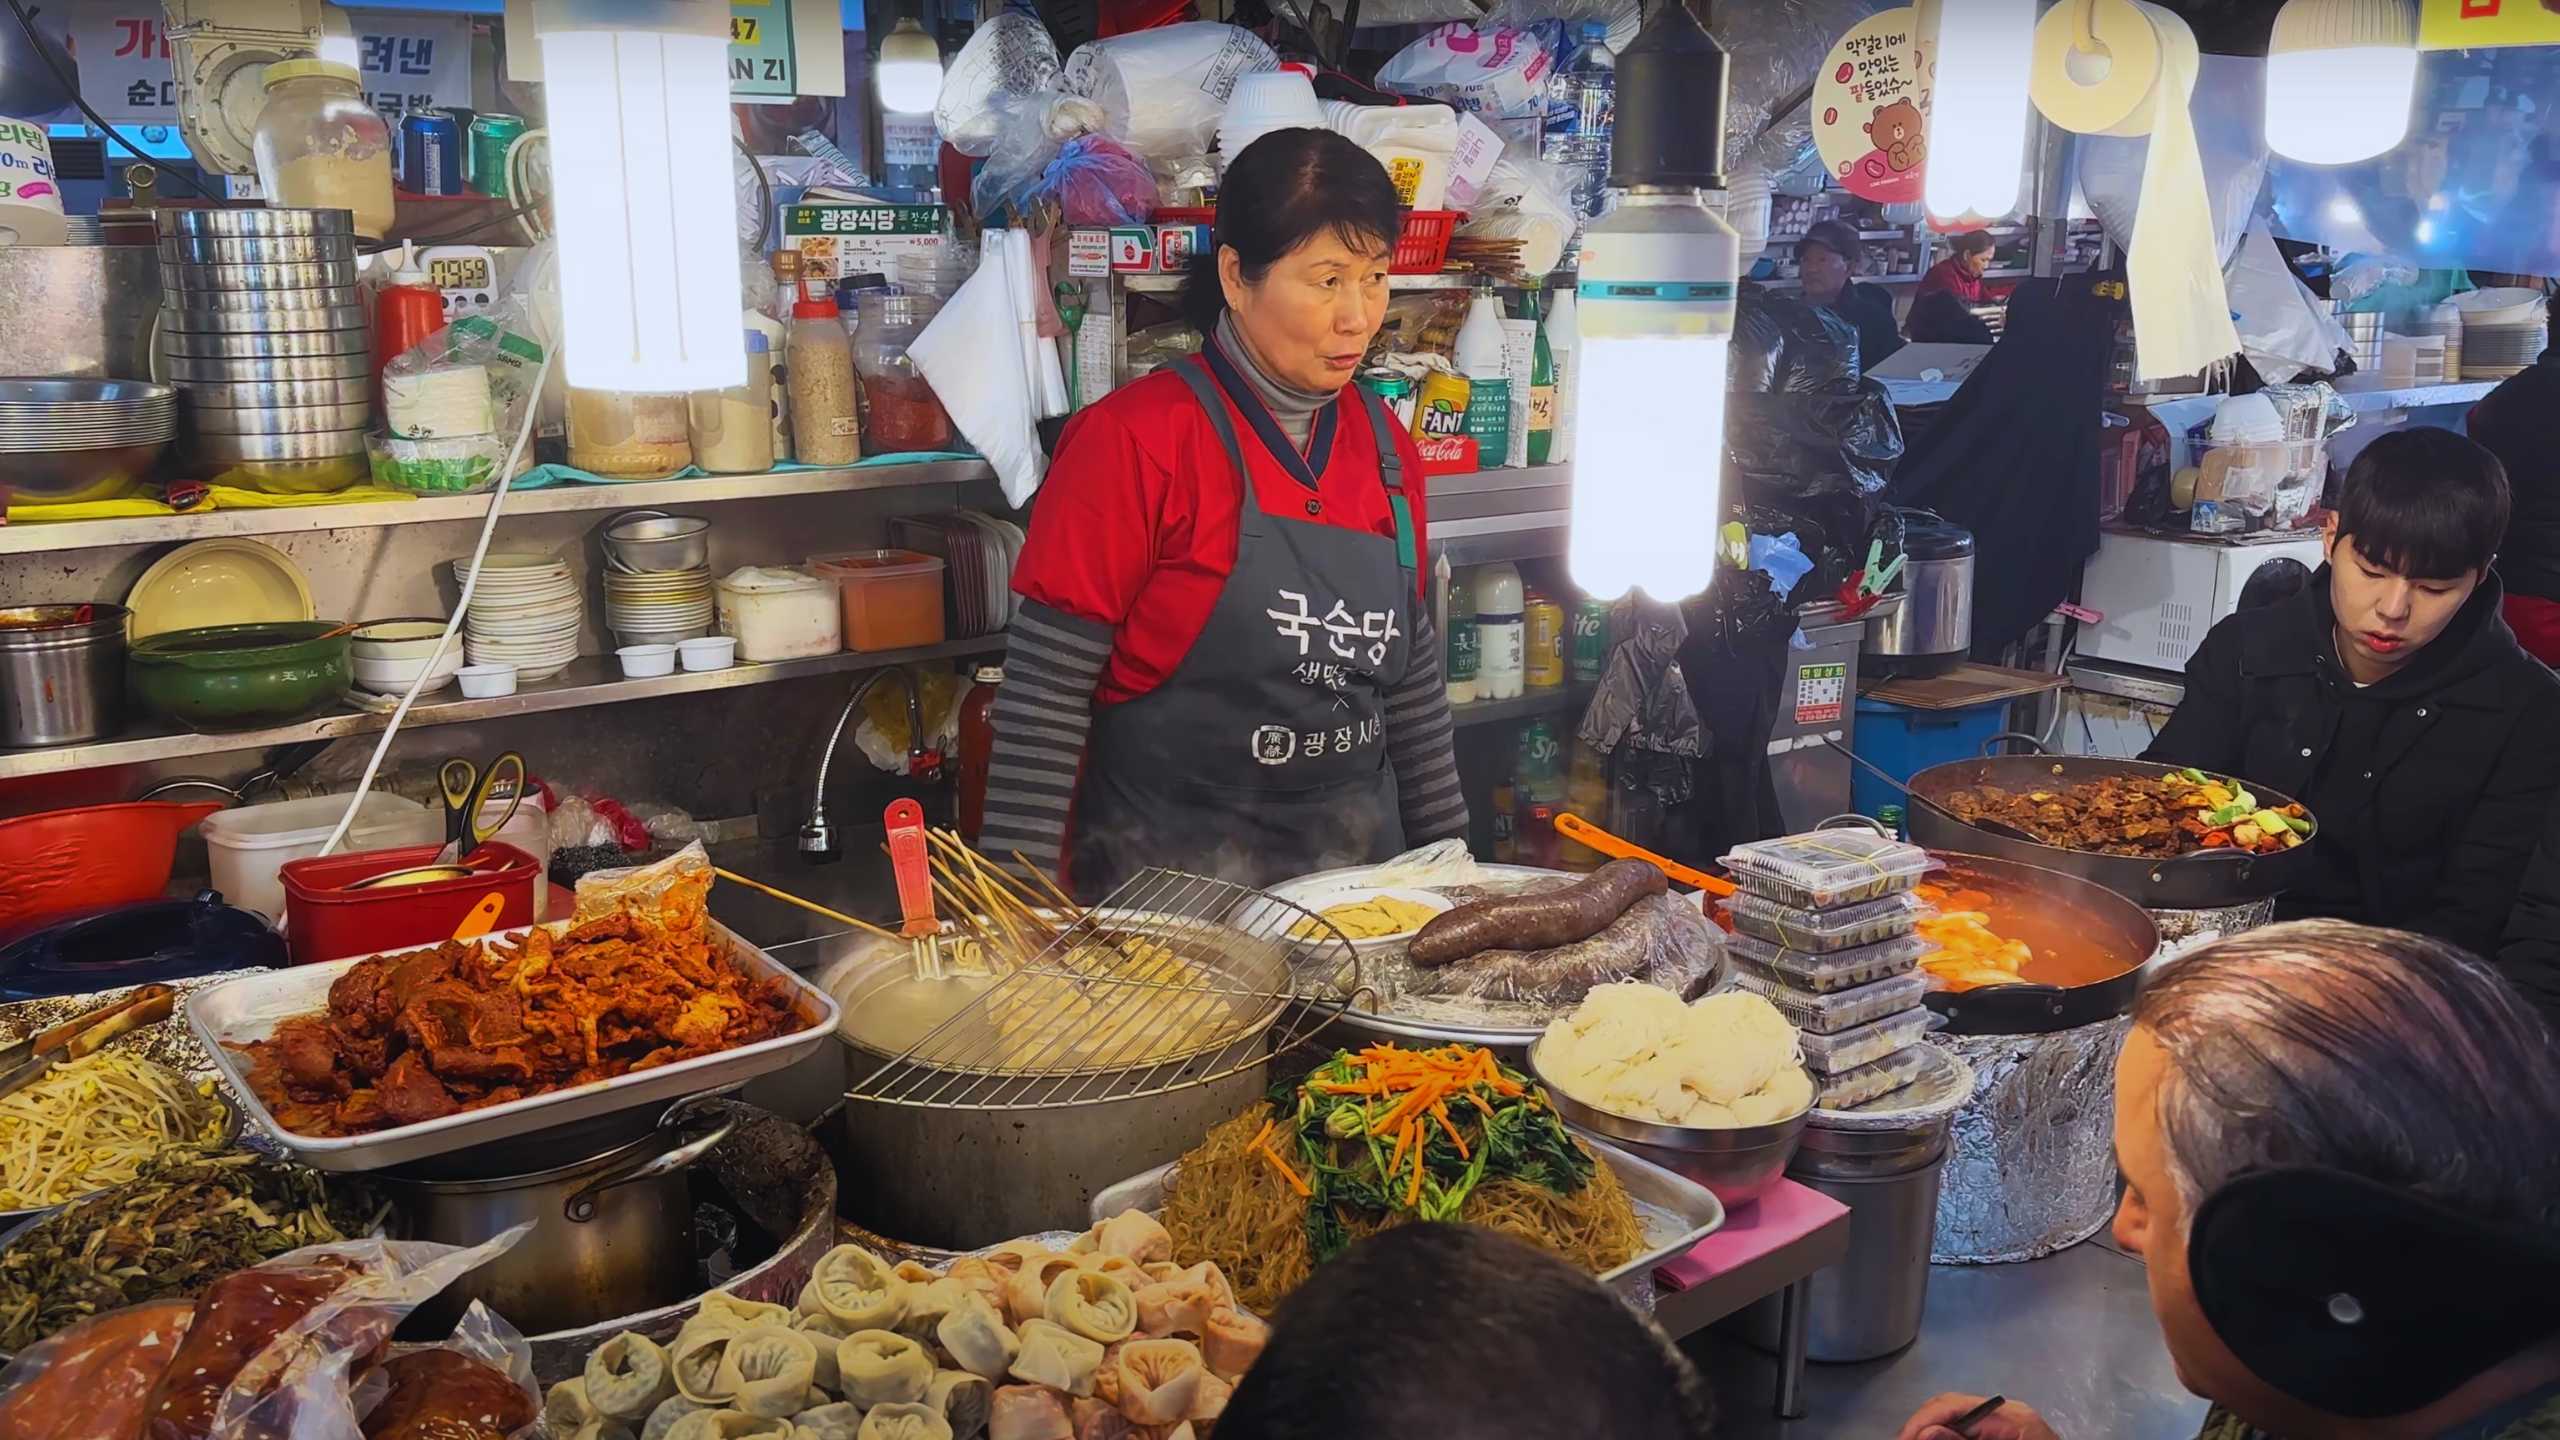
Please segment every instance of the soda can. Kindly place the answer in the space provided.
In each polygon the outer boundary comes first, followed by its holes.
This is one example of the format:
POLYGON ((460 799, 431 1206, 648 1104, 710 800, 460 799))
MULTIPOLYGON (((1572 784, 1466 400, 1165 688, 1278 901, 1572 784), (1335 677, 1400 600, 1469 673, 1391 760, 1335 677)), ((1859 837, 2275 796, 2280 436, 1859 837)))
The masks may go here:
POLYGON ((1567 656, 1566 615, 1561 605, 1544 594, 1532 591, 1528 597, 1524 615, 1526 639, 1524 666, 1524 687, 1530 689, 1556 689, 1566 684, 1567 656))
POLYGON ((1570 675, 1575 682, 1596 683, 1604 673, 1610 648, 1609 632, 1612 609, 1610 602, 1587 598, 1578 603, 1572 616, 1569 649, 1570 675))
POLYGON ((506 199, 510 194, 506 160, 511 147, 527 130, 527 122, 521 116, 492 112, 478 115, 469 126, 469 184, 474 193, 506 199))
POLYGON ((411 110, 401 121, 398 176, 400 188, 412 194, 427 196, 458 196, 465 193, 463 164, 464 140, 455 118, 440 109, 411 110))

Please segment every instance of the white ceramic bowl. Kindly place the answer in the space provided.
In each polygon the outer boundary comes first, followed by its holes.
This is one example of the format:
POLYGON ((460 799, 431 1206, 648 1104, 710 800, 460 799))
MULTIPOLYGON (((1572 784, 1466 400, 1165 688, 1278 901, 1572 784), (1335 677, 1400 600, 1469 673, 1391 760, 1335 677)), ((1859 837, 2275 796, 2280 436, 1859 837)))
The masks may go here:
POLYGON ((415 618, 372 622, 357 629, 350 638, 350 654, 355 659, 422 659, 434 652, 445 627, 443 620, 415 618))
POLYGON ((735 637, 720 635, 683 640, 676 647, 683 668, 691 673, 727 668, 734 664, 737 643, 735 637))
POLYGON ((514 694, 518 683, 518 670, 511 664, 480 663, 462 666, 457 672, 464 696, 471 698, 495 698, 514 694))
POLYGON ((351 657, 351 671, 357 686, 376 693, 395 695, 405 693, 423 672, 429 679, 420 694, 432 693, 445 687, 465 663, 465 646, 457 641, 430 669, 426 658, 382 660, 358 656, 351 657))
POLYGON ((652 678, 671 674, 675 668, 677 652, 676 646, 663 644, 623 646, 615 652, 626 678, 652 678))

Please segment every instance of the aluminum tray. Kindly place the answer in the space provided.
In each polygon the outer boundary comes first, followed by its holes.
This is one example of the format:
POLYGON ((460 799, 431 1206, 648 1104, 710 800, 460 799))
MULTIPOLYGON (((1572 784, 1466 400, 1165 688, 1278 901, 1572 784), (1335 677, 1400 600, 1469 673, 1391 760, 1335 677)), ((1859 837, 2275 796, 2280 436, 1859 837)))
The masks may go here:
MULTIPOLYGON (((779 979, 800 999, 803 1016, 814 1016, 801 1029, 754 1044, 429 1121, 348 1137, 313 1137, 284 1130, 248 1084, 242 1058, 229 1047, 265 1039, 283 1020, 324 1009, 330 985, 366 956, 226 980, 189 995, 184 1008, 189 1026, 203 1042, 219 1074, 241 1100, 249 1119, 292 1158, 321 1171, 346 1172, 374 1170, 732 1085, 791 1065, 822 1048, 836 1031, 841 1015, 833 998, 715 920, 712 927, 727 945, 729 959, 752 974, 779 979)), ((526 933, 521 927, 489 938, 506 939, 526 933)))
MULTIPOLYGON (((1574 1135, 1609 1165, 1630 1196, 1643 1230, 1646 1249, 1633 1259, 1597 1277, 1640 1313, 1652 1315, 1656 1288, 1651 1271, 1685 1253, 1724 1225, 1727 1211, 1717 1197, 1706 1188, 1586 1132, 1574 1135)), ((1175 1161, 1111 1185, 1094 1195, 1089 1214, 1096 1224, 1131 1209, 1160 1213, 1168 1183, 1179 1166, 1175 1161)))

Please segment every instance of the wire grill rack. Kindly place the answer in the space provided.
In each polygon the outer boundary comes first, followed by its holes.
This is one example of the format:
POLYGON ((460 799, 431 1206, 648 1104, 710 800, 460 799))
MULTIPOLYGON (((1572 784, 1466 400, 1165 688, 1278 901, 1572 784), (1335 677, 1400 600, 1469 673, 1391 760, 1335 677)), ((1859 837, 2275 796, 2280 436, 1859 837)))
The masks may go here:
POLYGON ((1172 869, 1143 871, 1068 926, 1058 939, 1000 977, 969 1005, 847 1089, 847 1099, 930 1108, 1019 1110, 1074 1106, 1162 1094, 1228 1078, 1309 1037, 1340 1014, 1359 984, 1357 954, 1334 925, 1300 906, 1248 887, 1172 869))

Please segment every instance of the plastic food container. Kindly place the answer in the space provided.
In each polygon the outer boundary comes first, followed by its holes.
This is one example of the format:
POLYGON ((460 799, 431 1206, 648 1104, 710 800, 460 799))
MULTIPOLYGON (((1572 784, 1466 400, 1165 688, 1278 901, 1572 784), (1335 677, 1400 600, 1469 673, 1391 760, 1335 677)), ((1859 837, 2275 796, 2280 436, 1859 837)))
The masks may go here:
POLYGON ((510 664, 478 664, 464 666, 457 673, 464 696, 475 699, 496 698, 512 695, 517 690, 518 674, 516 667, 510 664))
POLYGON ((1816 1076, 1816 1109, 1835 1110, 1861 1105, 1912 1084, 1928 1072, 1928 1049, 1915 1043, 1881 1059, 1834 1074, 1816 1076))
POLYGON ((677 650, 673 644, 650 644, 623 647, 615 651, 625 678, 653 678, 671 674, 675 669, 677 650))
POLYGON ((721 635, 694 638, 678 642, 676 646, 682 668, 689 672, 711 671, 727 668, 735 663, 737 644, 736 637, 721 635))
MULTIPOLYGON (((318 854, 347 807, 349 796, 336 795, 234 808, 209 815, 199 826, 207 847, 211 884, 231 905, 276 919, 285 912, 285 891, 279 872, 286 863, 318 854)), ((440 839, 442 821, 430 808, 388 793, 367 792, 340 850, 347 856, 380 849, 421 845, 440 839)))
POLYGON ((1736 931, 1788 949, 1811 954, 1824 954, 1883 942, 1910 934, 1928 907, 1909 891, 1827 911, 1791 907, 1763 895, 1741 892, 1724 902, 1736 931))
POLYGON ((1922 847, 1890 839, 1864 828, 1816 831, 1738 846, 1720 859, 1742 889, 1796 908, 1826 910, 1875 899, 1912 888, 1934 863, 1922 847))
POLYGON ((1924 937, 1912 935, 1868 946, 1822 954, 1793 951, 1738 932, 1727 938, 1728 952, 1741 963, 1754 967, 1800 989, 1823 995, 1911 972, 1922 958, 1939 948, 1924 937))
POLYGON ((469 876, 423 884, 367 889, 349 889, 361 880, 430 864, 443 847, 435 844, 295 860, 283 866, 280 872, 286 899, 290 959, 301 965, 446 941, 485 898, 496 893, 503 903, 490 933, 535 923, 534 882, 541 868, 532 856, 510 844, 493 840, 474 853, 469 876))
POLYGON ((737 637, 738 658, 759 663, 834 654, 843 650, 844 615, 839 584, 803 569, 791 567, 742 567, 715 583, 716 611, 721 632, 737 637))
POLYGON ((1800 1033, 1799 1038, 1807 1066, 1820 1075, 1837 1074, 1884 1058, 1923 1039, 1929 1030, 1930 1013, 1924 1009, 1912 1009, 1832 1035, 1800 1033))
POLYGON ((1826 993, 1802 991, 1765 971, 1746 969, 1737 972, 1736 983, 1766 998, 1802 1031, 1828 1037, 1921 1006, 1928 989, 1927 980, 1916 972, 1826 993))
POLYGON ((908 550, 871 550, 812 557, 807 567, 818 576, 838 582, 841 594, 843 648, 853 651, 879 651, 937 644, 945 638, 942 558, 908 550))

